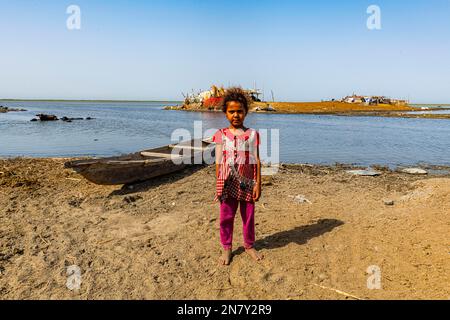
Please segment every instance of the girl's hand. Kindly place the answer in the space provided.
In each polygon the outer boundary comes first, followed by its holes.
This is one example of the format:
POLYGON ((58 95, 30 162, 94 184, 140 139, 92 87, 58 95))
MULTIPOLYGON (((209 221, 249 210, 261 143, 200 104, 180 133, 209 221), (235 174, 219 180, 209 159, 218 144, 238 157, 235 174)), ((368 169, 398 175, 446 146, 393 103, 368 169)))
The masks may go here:
POLYGON ((257 202, 259 199, 261 195, 261 184, 258 183, 254 186, 253 191, 253 198, 254 202, 257 202))

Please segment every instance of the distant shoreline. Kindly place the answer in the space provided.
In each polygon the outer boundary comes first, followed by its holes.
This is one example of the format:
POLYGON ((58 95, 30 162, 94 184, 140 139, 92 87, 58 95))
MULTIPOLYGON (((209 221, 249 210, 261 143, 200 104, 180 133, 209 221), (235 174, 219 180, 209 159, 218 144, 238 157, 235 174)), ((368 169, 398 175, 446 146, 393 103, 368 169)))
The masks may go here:
MULTIPOLYGON (((168 103, 166 102, 175 103, 183 103, 183 100, 106 100, 84 99, 20 99, 14 98, 16 99, 0 99, 0 102, 9 102, 7 101, 14 102, 106 102, 104 103, 113 102, 131 102, 142 103, 155 102, 168 103)), ((419 103, 413 102, 415 103, 409 103, 410 106, 414 106, 417 105, 421 106, 425 105, 432 106, 450 106, 450 103, 419 103)), ((319 103, 320 101, 301 102, 289 101, 279 101, 282 103, 319 103)), ((269 101, 265 103, 273 103, 269 101)))
MULTIPOLYGON (((361 104, 353 104, 336 101, 322 101, 320 102, 255 102, 253 107, 258 107, 262 110, 248 110, 252 113, 279 114, 295 114, 318 115, 353 116, 370 116, 406 118, 446 119, 450 119, 450 114, 433 114, 433 111, 440 110, 450 110, 450 104, 417 104, 395 105, 387 105, 383 104, 368 106, 361 104), (420 114, 408 114, 408 112, 415 111, 421 111, 420 106, 427 106, 431 108, 422 111, 427 111, 430 113, 420 114), (263 109, 269 105, 276 108, 272 111, 263 109)), ((143 103, 158 103, 163 105, 165 110, 177 110, 191 112, 221 112, 221 110, 210 110, 201 106, 197 106, 190 108, 184 108, 181 101, 161 100, 77 100, 60 100, 56 99, 52 100, 36 99, 0 99, 0 105, 10 102, 21 103, 33 102, 64 103, 122 103, 143 103)), ((12 108, 10 111, 19 111, 12 108)))
POLYGON ((0 102, 98 102, 102 103, 121 102, 126 103, 130 102, 135 103, 147 103, 151 102, 172 103, 182 103, 182 101, 172 100, 76 100, 54 99, 0 99, 0 102))
MULTIPOLYGON (((432 106, 430 105, 421 105, 415 104, 395 105, 381 104, 373 105, 355 104, 338 101, 323 101, 321 102, 255 102, 249 108, 249 112, 254 113, 277 114, 295 114, 318 115, 353 116, 371 116, 388 117, 411 118, 444 119, 450 119, 450 114, 433 114, 433 110, 450 110, 446 105, 439 105, 443 108, 428 108, 425 110, 431 113, 427 114, 409 114, 408 112, 422 111, 419 106, 432 106), (270 106, 272 110, 266 109, 270 106)), ((193 104, 189 105, 168 106, 164 110, 177 110, 191 112, 221 112, 221 108, 212 109, 204 107, 200 104, 193 104)))

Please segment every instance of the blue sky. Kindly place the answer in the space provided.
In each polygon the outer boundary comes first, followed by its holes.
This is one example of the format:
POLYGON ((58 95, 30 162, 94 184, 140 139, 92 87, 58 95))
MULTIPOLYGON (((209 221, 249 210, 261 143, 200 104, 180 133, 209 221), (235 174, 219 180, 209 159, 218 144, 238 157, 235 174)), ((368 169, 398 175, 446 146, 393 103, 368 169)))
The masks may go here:
POLYGON ((0 0, 0 98, 157 100, 182 99, 181 92, 208 88, 212 84, 255 86, 264 89, 267 99, 272 89, 276 100, 293 101, 319 101, 323 99, 337 98, 354 92, 403 98, 419 103, 450 103, 450 91, 448 87, 450 72, 450 0, 377 1, 264 1, 187 1, 136 1, 93 0, 47 1, 0 0), (70 31, 66 28, 67 6, 77 4, 81 10, 81 30, 70 31), (377 4, 381 10, 381 30, 370 30, 366 28, 367 6, 377 4))

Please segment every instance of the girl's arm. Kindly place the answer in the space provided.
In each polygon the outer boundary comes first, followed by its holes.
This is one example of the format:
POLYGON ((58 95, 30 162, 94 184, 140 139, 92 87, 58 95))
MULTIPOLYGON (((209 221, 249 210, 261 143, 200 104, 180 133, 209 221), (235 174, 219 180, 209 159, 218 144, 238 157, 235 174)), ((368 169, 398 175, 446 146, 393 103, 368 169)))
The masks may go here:
POLYGON ((257 171, 256 180, 256 185, 254 186, 253 195, 253 199, 255 202, 258 201, 261 195, 261 164, 259 154, 259 145, 257 145, 255 149, 257 150, 253 154, 256 160, 257 171))
POLYGON ((257 183, 260 187, 261 185, 261 165, 259 153, 259 144, 256 149, 256 154, 257 170, 257 183))
POLYGON ((216 178, 220 177, 219 176, 219 173, 220 165, 222 161, 223 153, 222 148, 222 144, 220 143, 216 143, 215 156, 216 154, 216 178))

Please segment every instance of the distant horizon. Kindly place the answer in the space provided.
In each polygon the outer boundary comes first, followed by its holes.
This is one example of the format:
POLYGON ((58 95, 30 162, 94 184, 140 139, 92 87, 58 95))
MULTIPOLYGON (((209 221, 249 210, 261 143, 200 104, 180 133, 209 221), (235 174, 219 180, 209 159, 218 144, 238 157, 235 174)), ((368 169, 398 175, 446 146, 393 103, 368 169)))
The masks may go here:
POLYGON ((32 101, 53 102, 64 102, 62 101, 71 102, 181 102, 184 100, 127 100, 129 99, 125 100, 120 99, 116 100, 112 99, 25 99, 16 98, 12 99, 0 99, 0 101, 4 102, 11 101, 25 101, 23 102, 29 101, 34 102, 32 101))
MULTIPOLYGON (((109 99, 21 99, 15 98, 13 99, 0 99, 0 102, 22 102, 20 101, 27 102, 125 102, 123 103, 130 102, 140 103, 153 102, 157 102, 182 103, 184 100, 125 100, 117 99, 119 100, 109 99)), ((450 102, 446 103, 441 103, 413 102, 409 101, 409 105, 430 105, 437 106, 442 105, 449 106, 450 102)), ((303 101, 297 100, 293 101, 277 100, 274 102, 293 103, 306 103, 310 102, 312 103, 326 101, 332 101, 328 100, 322 99, 324 100, 308 101, 303 101)), ((264 102, 270 103, 273 101, 261 101, 264 102)), ((336 100, 334 101, 338 102, 341 100, 336 100)))

